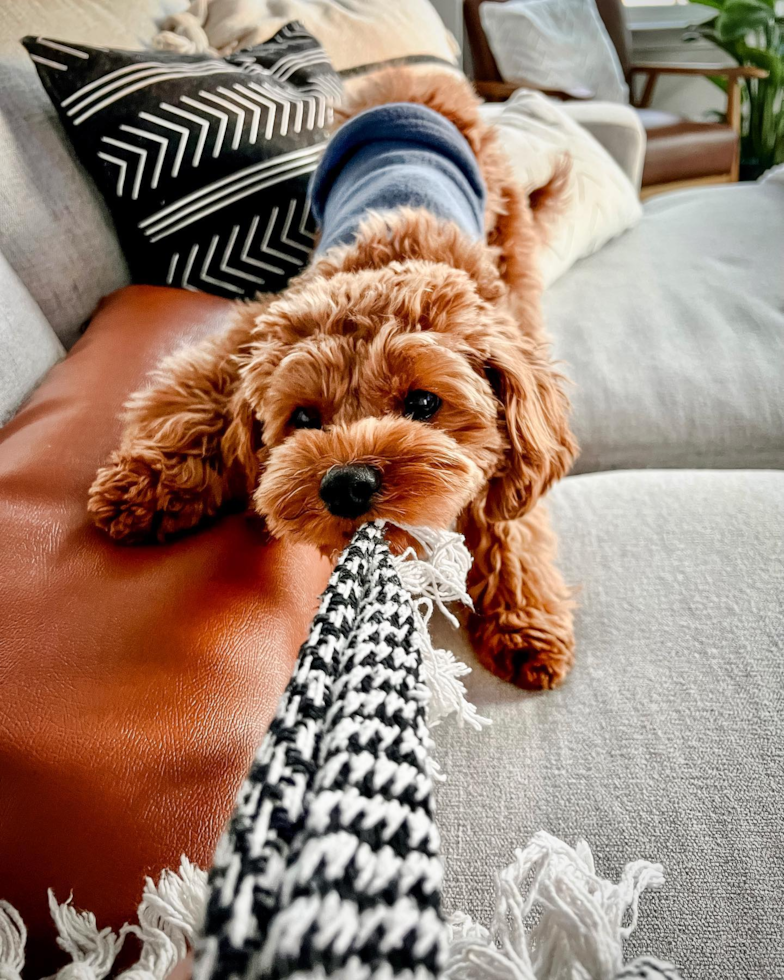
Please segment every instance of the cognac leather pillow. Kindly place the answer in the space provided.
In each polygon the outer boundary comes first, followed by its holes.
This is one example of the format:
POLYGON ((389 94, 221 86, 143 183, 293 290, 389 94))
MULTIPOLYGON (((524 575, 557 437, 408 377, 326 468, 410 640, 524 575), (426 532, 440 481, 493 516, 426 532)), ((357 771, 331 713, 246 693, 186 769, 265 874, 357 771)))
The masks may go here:
POLYGON ((216 297, 159 287, 127 287, 104 302, 84 336, 0 435, 0 867, 0 896, 14 904, 27 922, 30 976, 56 969, 45 889, 51 886, 62 902, 72 890, 75 905, 95 911, 99 926, 117 927, 134 916, 145 876, 177 865, 182 852, 206 868, 234 796, 273 713, 329 570, 310 548, 272 543, 252 520, 237 514, 171 545, 127 548, 116 545, 87 523, 85 495, 97 467, 117 442, 119 406, 163 355, 226 324, 232 304, 216 297))

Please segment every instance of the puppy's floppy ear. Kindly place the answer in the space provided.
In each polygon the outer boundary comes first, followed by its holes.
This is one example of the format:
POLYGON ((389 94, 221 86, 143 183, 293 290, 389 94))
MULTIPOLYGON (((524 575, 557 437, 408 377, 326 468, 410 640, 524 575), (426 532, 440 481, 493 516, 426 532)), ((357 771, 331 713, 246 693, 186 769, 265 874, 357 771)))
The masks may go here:
POLYGON ((565 475, 578 448, 568 426, 568 401, 561 387, 561 380, 543 349, 526 338, 502 333, 492 337, 486 354, 485 369, 488 379, 502 405, 502 420, 506 430, 508 449, 503 466, 490 482, 487 495, 486 514, 491 521, 513 520, 527 512, 554 481, 565 475))
POLYGON ((266 462, 267 453, 263 443, 263 425, 256 413, 261 406, 267 381, 286 353, 286 345, 275 338, 258 339, 242 348, 235 355, 238 362, 238 381, 229 403, 229 423, 224 433, 221 444, 223 462, 232 482, 239 492, 250 494, 255 488, 266 462))

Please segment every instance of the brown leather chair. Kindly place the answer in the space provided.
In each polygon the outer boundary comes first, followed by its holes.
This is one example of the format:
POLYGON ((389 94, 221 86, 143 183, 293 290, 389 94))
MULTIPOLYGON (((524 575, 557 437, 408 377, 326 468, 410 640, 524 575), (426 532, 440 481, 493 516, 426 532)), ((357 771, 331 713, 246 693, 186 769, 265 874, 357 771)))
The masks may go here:
MULTIPOLYGON (((632 60, 631 36, 626 23, 621 0, 597 0, 597 6, 617 53, 631 92, 637 75, 644 75, 646 81, 640 97, 633 100, 647 134, 647 147, 642 180, 642 196, 647 197, 660 190, 696 184, 729 182, 738 180, 740 116, 740 79, 767 76, 761 69, 746 66, 720 67, 697 65, 635 64, 632 60), (650 107, 656 81, 662 74, 726 78, 727 84, 727 123, 694 122, 650 107)), ((477 92, 490 102, 507 98, 524 83, 504 82, 482 28, 479 11, 480 4, 488 0, 464 0, 464 14, 467 36, 473 61, 473 71, 477 92)), ((584 93, 558 91, 546 93, 562 98, 586 97, 584 93)))

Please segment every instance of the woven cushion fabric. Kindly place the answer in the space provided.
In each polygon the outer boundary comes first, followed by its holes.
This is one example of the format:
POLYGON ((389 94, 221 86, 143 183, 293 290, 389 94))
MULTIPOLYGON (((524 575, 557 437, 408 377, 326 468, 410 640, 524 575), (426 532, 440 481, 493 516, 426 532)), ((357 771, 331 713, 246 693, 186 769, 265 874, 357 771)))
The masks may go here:
POLYGON ((342 95, 339 81, 317 41, 297 23, 286 25, 267 43, 223 58, 98 49, 27 37, 25 43, 81 161, 93 177, 110 207, 134 282, 180 286, 233 298, 282 289, 307 260, 314 240, 307 202, 307 183, 326 139, 334 102, 342 95))
POLYGON ((134 49, 149 45, 156 31, 156 22, 185 8, 187 0, 91 0, 88 6, 81 0, 12 0, 3 4, 0 16, 0 249, 67 349, 78 339, 80 328, 92 313, 101 297, 131 281, 108 211, 92 181, 77 161, 51 104, 35 78, 35 70, 20 40, 24 35, 43 34, 83 44, 134 49))
MULTIPOLYGON (((521 89, 510 98, 494 121, 519 183, 528 192, 544 186, 567 160, 569 167, 564 187, 547 223, 544 247, 538 256, 544 283, 547 287, 567 272, 577 260, 597 252, 609 241, 638 223, 642 214, 636 186, 596 138, 558 103, 537 92, 521 89)), ((622 106, 612 106, 617 115, 625 116, 630 126, 640 130, 632 109, 622 106)))
POLYGON ((545 317, 554 342, 554 352, 575 384, 568 389, 573 408, 573 424, 581 449, 575 472, 625 468, 681 467, 784 468, 784 283, 780 250, 767 244, 776 240, 784 218, 784 184, 769 182, 685 191, 659 196, 646 203, 640 225, 577 264, 545 294, 545 317))
POLYGON ((639 471, 569 477, 550 494, 550 506, 560 543, 559 565, 577 592, 575 668, 561 689, 539 694, 523 693, 489 675, 448 624, 436 639, 475 667, 466 680, 469 697, 494 723, 481 733, 446 725, 434 728, 438 760, 448 777, 438 793, 437 810, 445 858, 446 910, 463 909, 488 923, 494 902, 493 876, 534 833, 543 829, 573 845, 580 836, 589 841, 600 876, 614 877, 630 859, 644 858, 664 864, 664 889, 642 897, 639 924, 627 953, 629 959, 649 950, 674 963, 689 980, 784 976, 784 908, 779 898, 783 878, 784 690, 784 474, 773 471, 639 471))

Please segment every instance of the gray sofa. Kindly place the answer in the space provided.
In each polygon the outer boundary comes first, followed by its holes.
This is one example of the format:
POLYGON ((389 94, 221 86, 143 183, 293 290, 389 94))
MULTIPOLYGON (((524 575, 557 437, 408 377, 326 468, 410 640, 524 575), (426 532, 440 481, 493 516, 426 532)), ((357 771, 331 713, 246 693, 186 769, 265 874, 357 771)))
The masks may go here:
POLYGON ((441 623, 437 639, 475 667, 467 682, 468 696, 494 724, 483 733, 447 726, 435 729, 440 761, 448 775, 438 798, 446 861, 447 904, 489 924, 493 906, 493 877, 540 828, 572 844, 581 836, 590 843, 599 874, 616 879, 625 863, 642 857, 663 863, 667 881, 662 891, 645 895, 628 956, 646 952, 673 961, 690 980, 784 977, 784 803, 784 305, 782 252, 784 183, 683 191, 649 201, 641 225, 574 267, 547 295, 546 307, 557 352, 573 381, 574 426, 583 450, 575 471, 549 494, 565 577, 577 588, 577 663, 561 690, 529 695, 498 681, 477 665, 466 639, 441 623))

